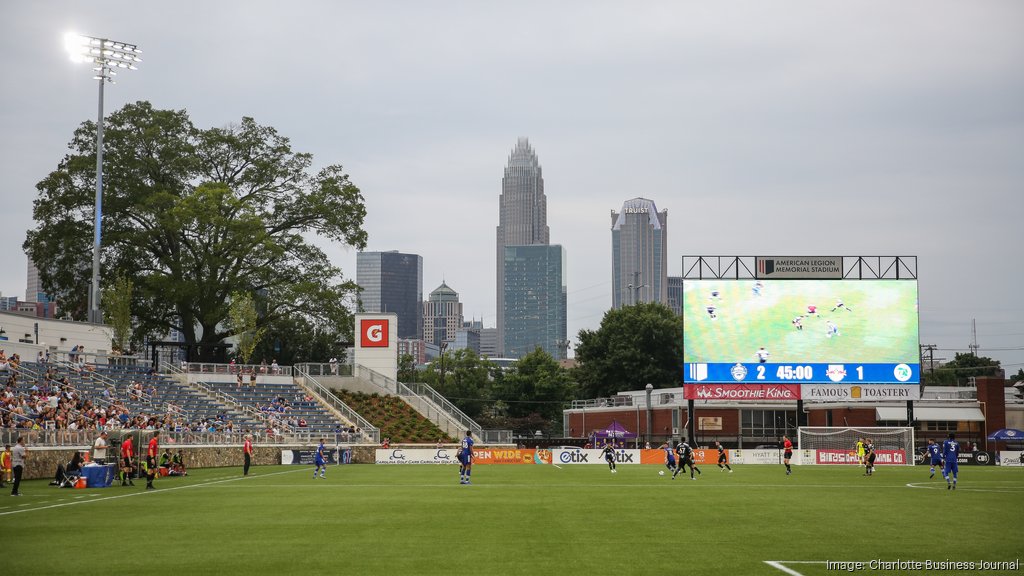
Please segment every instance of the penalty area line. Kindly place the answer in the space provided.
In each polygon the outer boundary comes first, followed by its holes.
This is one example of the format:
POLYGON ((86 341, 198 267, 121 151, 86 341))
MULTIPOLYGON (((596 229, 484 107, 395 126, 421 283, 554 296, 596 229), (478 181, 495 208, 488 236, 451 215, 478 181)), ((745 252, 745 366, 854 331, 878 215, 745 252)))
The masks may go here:
POLYGON ((764 561, 764 563, 776 569, 792 576, 804 576, 802 573, 786 566, 783 564, 826 564, 826 561, 781 561, 777 560, 771 561, 764 561))

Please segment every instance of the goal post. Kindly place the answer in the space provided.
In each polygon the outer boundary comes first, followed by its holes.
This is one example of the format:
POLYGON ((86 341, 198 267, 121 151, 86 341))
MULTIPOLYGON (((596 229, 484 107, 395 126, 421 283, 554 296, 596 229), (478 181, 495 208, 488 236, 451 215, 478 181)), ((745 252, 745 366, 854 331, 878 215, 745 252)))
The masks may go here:
POLYGON ((910 427, 799 427, 798 432, 798 448, 809 456, 813 454, 809 463, 822 464, 841 464, 854 465, 861 464, 855 450, 858 439, 870 439, 874 446, 876 455, 875 464, 896 465, 914 465, 914 429, 910 427))

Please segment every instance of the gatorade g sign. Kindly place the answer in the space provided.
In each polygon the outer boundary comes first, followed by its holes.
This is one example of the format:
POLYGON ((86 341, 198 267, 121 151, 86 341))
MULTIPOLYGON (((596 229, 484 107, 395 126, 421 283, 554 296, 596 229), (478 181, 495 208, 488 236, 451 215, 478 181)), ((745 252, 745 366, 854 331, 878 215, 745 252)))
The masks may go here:
POLYGON ((360 322, 360 343, 361 347, 366 348, 382 347, 386 349, 389 345, 389 323, 387 319, 362 319, 360 322))

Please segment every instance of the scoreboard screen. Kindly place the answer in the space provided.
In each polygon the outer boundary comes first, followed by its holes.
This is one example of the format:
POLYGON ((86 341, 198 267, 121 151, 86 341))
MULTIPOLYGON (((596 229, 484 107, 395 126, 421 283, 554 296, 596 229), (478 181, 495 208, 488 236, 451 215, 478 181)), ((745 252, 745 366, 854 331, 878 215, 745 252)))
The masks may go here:
POLYGON ((684 383, 874 383, 917 384, 920 380, 917 281, 899 280, 683 280, 684 351, 684 383))

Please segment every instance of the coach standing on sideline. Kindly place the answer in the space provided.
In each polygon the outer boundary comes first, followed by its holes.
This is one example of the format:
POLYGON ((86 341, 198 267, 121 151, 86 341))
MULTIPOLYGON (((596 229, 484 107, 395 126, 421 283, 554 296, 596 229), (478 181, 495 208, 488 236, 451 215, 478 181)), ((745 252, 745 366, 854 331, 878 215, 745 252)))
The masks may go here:
POLYGON ((253 451, 252 438, 251 434, 247 434, 244 441, 243 448, 244 463, 243 472, 244 477, 248 475, 251 463, 251 458, 253 451))
POLYGON ((25 464, 27 450, 25 446, 23 437, 18 436, 16 445, 13 447, 11 457, 13 469, 13 477, 12 496, 22 496, 19 490, 25 464))

